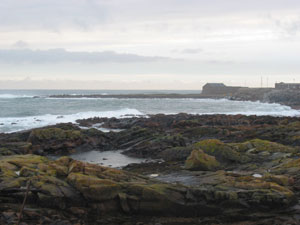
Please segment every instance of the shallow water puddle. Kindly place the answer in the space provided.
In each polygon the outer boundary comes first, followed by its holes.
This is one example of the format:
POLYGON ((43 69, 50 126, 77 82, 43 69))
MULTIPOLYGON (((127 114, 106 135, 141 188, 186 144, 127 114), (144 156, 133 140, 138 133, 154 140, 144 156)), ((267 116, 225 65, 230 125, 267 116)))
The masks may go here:
POLYGON ((126 166, 129 164, 134 163, 142 163, 148 160, 146 159, 136 158, 127 156, 122 154, 123 150, 116 150, 114 151, 106 151, 102 152, 96 151, 91 151, 82 153, 78 153, 70 155, 71 158, 82 161, 95 164, 112 167, 114 168, 118 168, 126 166))

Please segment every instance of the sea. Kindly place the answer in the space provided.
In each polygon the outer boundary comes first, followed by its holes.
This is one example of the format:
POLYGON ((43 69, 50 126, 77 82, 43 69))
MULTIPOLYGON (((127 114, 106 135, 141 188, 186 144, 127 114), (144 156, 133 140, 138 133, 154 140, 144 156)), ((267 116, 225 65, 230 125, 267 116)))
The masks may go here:
POLYGON ((157 94, 161 93, 194 94, 202 92, 198 90, 190 91, 167 90, 151 91, 105 90, 0 90, 0 133, 8 133, 62 123, 70 122, 75 123, 77 119, 81 119, 95 117, 113 117, 120 118, 136 116, 144 116, 161 113, 166 114, 188 113, 193 114, 233 114, 256 115, 287 116, 300 116, 300 111, 278 104, 271 104, 258 102, 242 101, 233 101, 225 99, 161 99, 157 98, 149 99, 135 99, 99 98, 76 98, 76 95, 83 95, 96 94, 100 95, 123 94, 157 94), (74 98, 50 98, 49 95, 64 95, 62 94, 73 95, 74 98))

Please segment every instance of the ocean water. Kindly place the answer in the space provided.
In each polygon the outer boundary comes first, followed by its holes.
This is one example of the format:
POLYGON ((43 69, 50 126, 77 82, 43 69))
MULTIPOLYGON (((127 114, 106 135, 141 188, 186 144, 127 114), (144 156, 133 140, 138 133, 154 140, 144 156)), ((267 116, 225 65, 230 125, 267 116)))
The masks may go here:
POLYGON ((269 104, 257 102, 239 101, 232 101, 224 99, 217 100, 209 99, 116 99, 112 98, 106 99, 84 99, 80 98, 62 99, 49 98, 48 95, 63 94, 70 94, 74 95, 87 94, 113 94, 166 93, 180 93, 184 94, 191 93, 199 93, 200 91, 118 91, 64 90, 0 90, 0 133, 7 132, 12 132, 50 125, 65 122, 74 122, 78 119, 97 117, 115 117, 119 118, 133 116, 146 116, 150 114, 164 113, 165 114, 187 113, 198 114, 234 114, 257 115, 286 116, 300 116, 300 111, 291 109, 290 107, 277 104, 269 104))

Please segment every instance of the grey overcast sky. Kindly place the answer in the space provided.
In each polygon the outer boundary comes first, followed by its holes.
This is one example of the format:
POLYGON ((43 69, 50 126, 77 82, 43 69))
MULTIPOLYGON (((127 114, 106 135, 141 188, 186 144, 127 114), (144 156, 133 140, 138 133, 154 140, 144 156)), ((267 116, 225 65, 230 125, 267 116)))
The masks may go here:
POLYGON ((136 89, 199 89, 205 82, 223 82, 230 85, 260 86, 262 77, 264 86, 273 86, 275 81, 300 82, 300 0, 154 0, 0 0, 0 88, 47 88, 136 89))

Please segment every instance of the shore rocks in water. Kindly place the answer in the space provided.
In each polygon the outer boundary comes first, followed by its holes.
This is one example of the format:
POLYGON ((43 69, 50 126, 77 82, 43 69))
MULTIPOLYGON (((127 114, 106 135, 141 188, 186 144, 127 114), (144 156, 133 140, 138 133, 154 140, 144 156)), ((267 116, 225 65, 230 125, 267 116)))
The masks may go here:
POLYGON ((292 90, 274 90, 264 95, 264 102, 277 103, 290 106, 290 107, 294 108, 299 109, 300 105, 299 98, 300 100, 300 94, 298 91, 292 90))
MULTIPOLYGON (((122 132, 116 134, 116 144, 120 146, 131 141, 137 143, 146 139, 167 136, 179 136, 181 140, 175 147, 183 146, 197 142, 204 139, 218 139, 227 142, 242 142, 257 138, 271 141, 287 145, 300 146, 299 136, 300 126, 300 120, 296 117, 282 117, 260 116, 228 115, 191 115, 187 114, 165 115, 152 115, 147 118, 125 118, 121 119, 111 118, 95 118, 78 121, 82 124, 102 121, 102 127, 114 129, 126 129, 122 132), (146 136, 139 136, 135 134, 139 130, 144 133, 150 134, 146 136), (129 135, 130 132, 134 135, 129 135)), ((133 154, 133 149, 129 154, 133 154)))
POLYGON ((108 135, 94 128, 83 130, 72 124, 58 124, 60 125, 51 126, 43 128, 34 129, 30 131, 26 131, 9 134, 0 134, 0 155, 15 154, 26 154, 30 153, 42 155, 65 155, 79 151, 91 150, 95 149, 104 150, 108 149, 113 148, 114 144, 111 140, 111 136, 108 135))
POLYGON ((117 133, 114 132, 104 133, 94 128, 86 129, 80 129, 76 125, 68 124, 63 124, 10 134, 0 134, 0 149, 5 148, 4 154, 10 154, 9 152, 17 154, 31 153, 38 154, 68 154, 75 151, 94 150, 107 150, 120 149, 125 150, 125 154, 138 157, 144 157, 159 158, 161 153, 170 148, 175 148, 186 147, 206 139, 217 139, 225 142, 243 142, 255 139, 259 139, 300 147, 300 123, 299 118, 271 117, 267 116, 259 117, 255 116, 229 115, 201 115, 176 114, 178 115, 154 115, 147 118, 126 118, 122 119, 110 118, 96 118, 88 120, 83 120, 79 122, 91 124, 101 121, 103 127, 124 130, 117 133))

